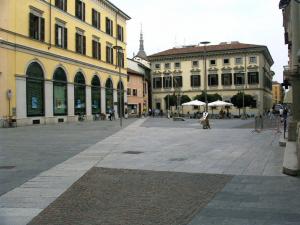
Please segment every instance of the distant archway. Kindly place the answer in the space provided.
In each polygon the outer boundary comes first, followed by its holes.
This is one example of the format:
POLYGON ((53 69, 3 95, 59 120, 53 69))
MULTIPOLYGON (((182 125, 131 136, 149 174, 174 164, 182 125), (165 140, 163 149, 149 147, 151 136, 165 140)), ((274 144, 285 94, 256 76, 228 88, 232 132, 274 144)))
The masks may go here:
POLYGON ((53 104, 53 109, 54 115, 67 115, 67 77, 65 71, 60 67, 58 67, 55 71, 53 77, 53 97, 54 101, 53 104))
POLYGON ((92 93, 92 114, 100 114, 101 112, 101 88, 99 76, 95 75, 94 76, 91 83, 92 87, 91 89, 92 93))
POLYGON ((113 94, 113 84, 111 79, 109 78, 108 78, 105 85, 106 91, 105 89, 106 97, 106 113, 108 113, 111 108, 112 111, 114 107, 113 94))

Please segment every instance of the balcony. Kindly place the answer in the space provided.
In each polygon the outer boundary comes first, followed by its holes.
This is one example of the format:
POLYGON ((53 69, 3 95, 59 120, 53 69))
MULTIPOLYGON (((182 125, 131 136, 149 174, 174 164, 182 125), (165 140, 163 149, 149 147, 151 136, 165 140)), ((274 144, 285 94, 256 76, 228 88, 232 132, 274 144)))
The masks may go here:
POLYGON ((295 66, 292 68, 291 68, 288 66, 284 66, 284 69, 283 74, 285 78, 291 77, 294 76, 299 76, 300 72, 300 68, 297 64, 297 66, 295 66))

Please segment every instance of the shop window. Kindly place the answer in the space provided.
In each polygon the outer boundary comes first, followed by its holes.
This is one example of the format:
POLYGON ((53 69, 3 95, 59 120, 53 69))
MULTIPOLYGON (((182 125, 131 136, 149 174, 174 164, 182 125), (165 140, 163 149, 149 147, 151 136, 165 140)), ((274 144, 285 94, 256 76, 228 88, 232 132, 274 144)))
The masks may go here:
POLYGON ((75 75, 74 84, 74 101, 75 111, 75 115, 85 115, 86 113, 86 92, 85 79, 82 73, 80 72, 79 72, 75 75))
POLYGON ((54 115, 67 115, 67 80, 65 72, 62 68, 60 68, 60 67, 56 69, 53 76, 53 98, 54 102, 53 103, 53 107, 54 115))
POLYGON ((92 85, 91 89, 92 93, 92 114, 100 114, 101 112, 101 88, 99 76, 95 75, 92 80, 91 86, 92 85))
POLYGON ((108 78, 105 85, 106 91, 105 90, 106 96, 106 113, 109 113, 109 111, 114 109, 113 94, 113 84, 111 79, 109 78, 108 78))
POLYGON ((31 117, 34 116, 44 116, 44 75, 42 67, 36 62, 32 62, 29 66, 26 72, 27 79, 26 80, 27 112, 27 116, 31 117))

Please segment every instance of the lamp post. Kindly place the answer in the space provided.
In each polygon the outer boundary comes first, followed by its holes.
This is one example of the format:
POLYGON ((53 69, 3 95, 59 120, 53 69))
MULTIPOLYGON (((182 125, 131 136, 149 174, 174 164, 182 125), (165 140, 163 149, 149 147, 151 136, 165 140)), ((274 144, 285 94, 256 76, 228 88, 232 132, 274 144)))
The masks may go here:
POLYGON ((204 86, 205 102, 205 111, 208 112, 208 107, 207 92, 207 72, 206 65, 207 55, 207 51, 206 46, 211 43, 208 41, 202 41, 204 42, 200 42, 199 44, 203 44, 204 46, 204 86))
POLYGON ((120 123, 120 127, 122 127, 122 94, 123 96, 121 85, 122 87, 121 82, 121 72, 122 64, 121 53, 123 52, 123 48, 120 46, 117 45, 112 48, 116 49, 118 58, 117 59, 117 63, 116 67, 119 67, 119 91, 118 89, 119 93, 119 109, 120 123))

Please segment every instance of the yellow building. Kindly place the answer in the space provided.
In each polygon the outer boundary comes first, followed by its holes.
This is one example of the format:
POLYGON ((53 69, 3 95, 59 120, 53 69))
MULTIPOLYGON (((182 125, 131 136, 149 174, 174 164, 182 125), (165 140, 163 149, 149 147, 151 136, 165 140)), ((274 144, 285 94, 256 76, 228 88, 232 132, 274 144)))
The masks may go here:
MULTIPOLYGON (((256 107, 252 108, 247 108, 247 113, 253 115, 264 112, 272 107, 272 79, 275 73, 270 69, 273 64, 273 60, 266 46, 247 44, 236 42, 227 43, 225 42, 218 45, 198 46, 187 46, 171 49, 148 56, 149 61, 151 62, 152 76, 152 105, 153 109, 158 109, 167 110, 167 105, 164 99, 168 94, 177 94, 179 88, 180 95, 187 95, 192 99, 207 88, 207 94, 213 94, 217 93, 222 96, 222 100, 230 102, 231 98, 239 92, 244 92, 245 94, 252 95, 256 101, 256 107), (207 75, 205 80, 204 74, 207 75), (205 66, 207 70, 205 74, 205 66)), ((239 110, 231 110, 232 113, 237 114, 239 110)))
POLYGON ((283 102, 284 94, 284 92, 283 88, 281 84, 275 81, 275 82, 272 83, 272 92, 273 104, 282 104, 283 102))
MULTIPOLYGON (((10 116, 16 117, 18 125, 24 125, 76 121, 79 115, 84 115, 89 121, 95 114, 106 113, 110 110, 119 111, 118 97, 121 93, 117 91, 121 87, 125 91, 127 87, 127 75, 126 49, 126 21, 131 18, 107 0, 21 0, 2 0, 0 10, 0 119, 10 116), (113 46, 121 46, 125 51, 118 50, 113 46), (118 67, 121 66, 121 74, 118 67)), ((125 93, 123 103, 127 101, 125 93)))

